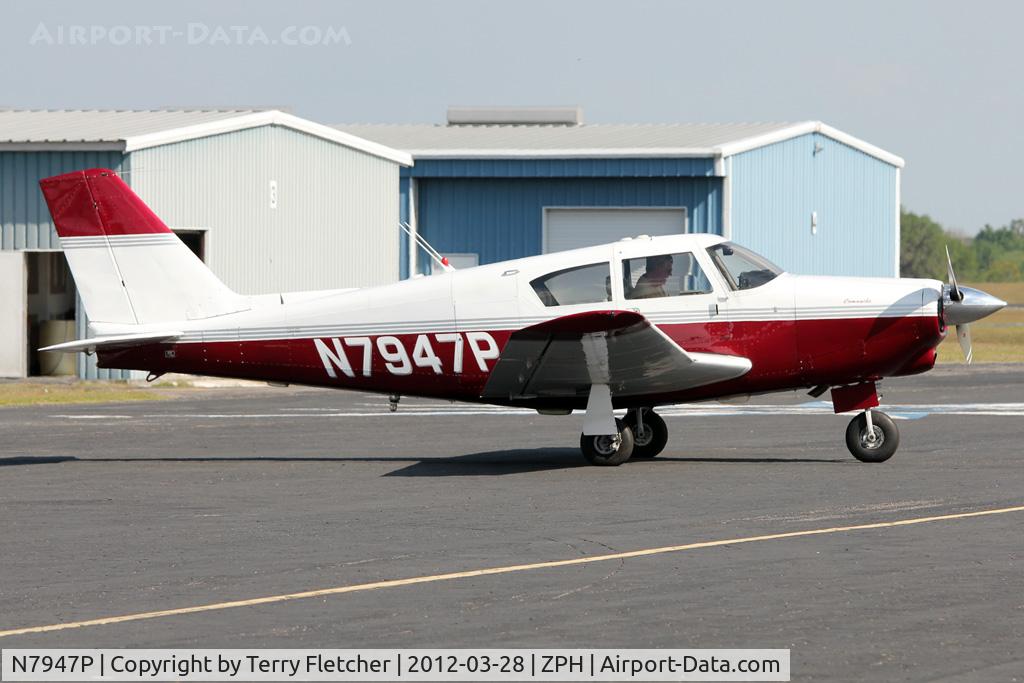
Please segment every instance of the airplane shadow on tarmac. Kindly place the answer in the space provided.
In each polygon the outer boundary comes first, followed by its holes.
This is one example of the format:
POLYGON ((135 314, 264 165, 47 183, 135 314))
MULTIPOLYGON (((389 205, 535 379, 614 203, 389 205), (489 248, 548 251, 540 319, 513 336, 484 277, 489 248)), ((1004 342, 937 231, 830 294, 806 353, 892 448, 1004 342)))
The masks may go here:
MULTIPOLYGON (((538 448, 483 452, 448 458, 428 458, 389 473, 383 476, 426 477, 499 475, 558 469, 590 467, 583 459, 578 449, 566 448, 538 448)), ((622 466, 647 466, 672 463, 723 463, 750 464, 786 464, 845 463, 847 459, 783 458, 688 457, 661 456, 652 459, 631 461, 622 466)))
POLYGON ((0 467, 7 466, 35 465, 46 464, 55 464, 80 460, 73 456, 17 456, 15 457, 0 458, 0 467))
MULTIPOLYGON (((354 456, 350 457, 290 457, 286 456, 222 457, 197 456, 137 458, 127 458, 60 456, 21 456, 0 458, 0 467, 68 463, 128 463, 135 464, 158 463, 217 463, 221 464, 265 462, 300 463, 393 463, 410 462, 411 464, 381 475, 387 477, 494 476, 550 470, 589 467, 575 448, 536 448, 481 452, 451 457, 430 457, 426 458, 354 456)), ((849 463, 848 459, 797 458, 683 457, 667 455, 648 460, 631 461, 624 466, 654 466, 672 463, 778 464, 824 464, 849 463)))
POLYGON ((383 476, 394 477, 494 476, 560 469, 569 469, 587 466, 578 449, 566 448, 535 448, 480 452, 460 456, 422 459, 408 466, 388 473, 383 476))

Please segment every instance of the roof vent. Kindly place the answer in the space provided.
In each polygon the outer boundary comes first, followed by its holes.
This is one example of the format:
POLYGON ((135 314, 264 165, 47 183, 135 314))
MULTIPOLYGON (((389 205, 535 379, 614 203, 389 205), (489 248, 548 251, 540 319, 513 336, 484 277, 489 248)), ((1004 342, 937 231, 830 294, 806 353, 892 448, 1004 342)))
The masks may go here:
POLYGON ((574 126, 582 124, 582 108, 578 107, 449 107, 447 113, 447 125, 557 125, 574 126))

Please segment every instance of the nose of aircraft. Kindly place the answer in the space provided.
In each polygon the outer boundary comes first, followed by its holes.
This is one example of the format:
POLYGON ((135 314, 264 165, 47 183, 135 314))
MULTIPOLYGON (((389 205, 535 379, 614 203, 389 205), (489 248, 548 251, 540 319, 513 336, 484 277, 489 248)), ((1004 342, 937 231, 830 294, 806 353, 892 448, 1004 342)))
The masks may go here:
POLYGON ((968 287, 958 286, 951 287, 947 286, 944 292, 943 311, 946 324, 951 325, 960 325, 976 321, 988 316, 1000 310, 1006 306, 1006 302, 980 290, 968 287))

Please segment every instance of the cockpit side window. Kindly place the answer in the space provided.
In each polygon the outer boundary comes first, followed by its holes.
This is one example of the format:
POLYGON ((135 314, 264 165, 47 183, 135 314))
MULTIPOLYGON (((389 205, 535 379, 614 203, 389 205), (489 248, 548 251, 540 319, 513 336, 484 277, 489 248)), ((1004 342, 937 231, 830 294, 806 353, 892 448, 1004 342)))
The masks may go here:
POLYGON ((783 272, 780 268, 761 256, 745 248, 730 242, 723 242, 708 248, 707 251, 729 285, 732 290, 741 290, 752 289, 763 285, 774 279, 783 272))
POLYGON ((597 303, 611 300, 610 275, 610 263, 605 262, 560 270, 535 279, 529 283, 545 306, 557 306, 578 304, 597 303))
POLYGON ((712 292, 711 284, 691 252, 670 254, 660 254, 639 258, 627 259, 622 261, 625 299, 643 299, 698 294, 706 294, 712 292))

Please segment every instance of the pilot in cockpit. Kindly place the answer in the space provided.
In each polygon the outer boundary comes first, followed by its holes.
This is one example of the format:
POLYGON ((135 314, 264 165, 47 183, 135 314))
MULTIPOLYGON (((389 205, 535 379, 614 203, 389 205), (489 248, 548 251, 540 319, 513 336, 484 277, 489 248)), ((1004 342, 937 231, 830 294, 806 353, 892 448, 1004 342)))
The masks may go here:
POLYGON ((665 288, 666 282, 672 274, 673 258, 672 254, 664 254, 646 257, 646 268, 644 274, 640 276, 628 295, 629 299, 638 299, 664 297, 668 295, 665 288))

